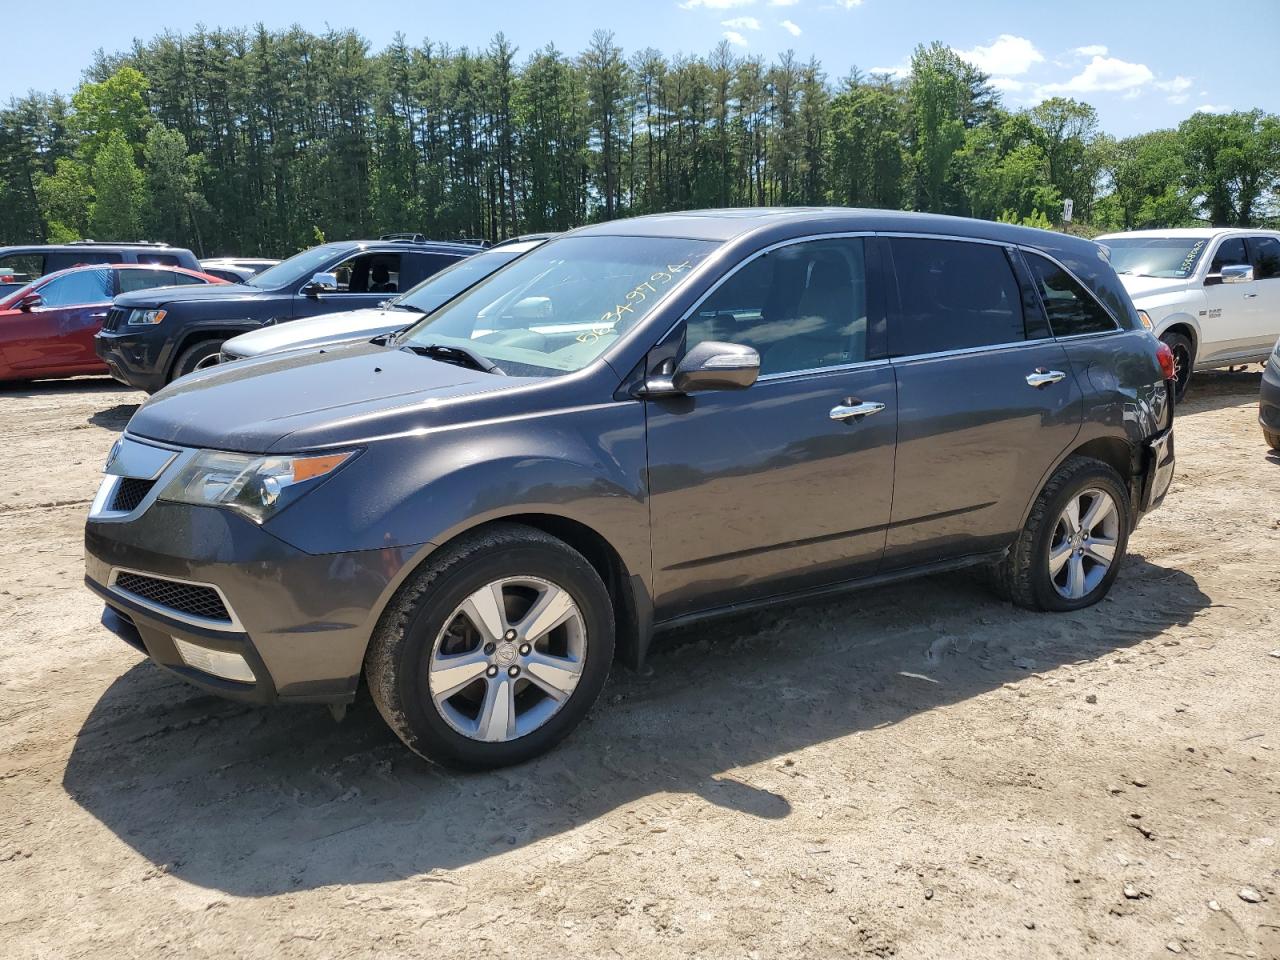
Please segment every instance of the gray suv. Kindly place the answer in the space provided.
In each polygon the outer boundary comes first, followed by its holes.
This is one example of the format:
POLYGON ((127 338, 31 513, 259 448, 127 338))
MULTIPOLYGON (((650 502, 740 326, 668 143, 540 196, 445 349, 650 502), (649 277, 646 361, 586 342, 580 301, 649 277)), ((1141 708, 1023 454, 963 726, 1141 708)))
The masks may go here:
POLYGON ((1099 601, 1113 584, 1137 519, 1162 501, 1173 475, 1171 356, 1141 325, 1129 298, 1095 243, 1055 233, 931 215, 840 209, 780 209, 668 214, 594 225, 549 241, 386 341, 270 356, 200 371, 158 392, 136 413, 111 454, 86 526, 86 583, 105 600, 104 625, 160 664, 206 690, 253 702, 351 702, 363 676, 382 716, 411 749, 439 761, 479 768, 519 762, 546 750, 584 719, 615 660, 641 665, 655 629, 727 612, 967 566, 988 566, 1004 596, 1031 610, 1072 611, 1099 601))

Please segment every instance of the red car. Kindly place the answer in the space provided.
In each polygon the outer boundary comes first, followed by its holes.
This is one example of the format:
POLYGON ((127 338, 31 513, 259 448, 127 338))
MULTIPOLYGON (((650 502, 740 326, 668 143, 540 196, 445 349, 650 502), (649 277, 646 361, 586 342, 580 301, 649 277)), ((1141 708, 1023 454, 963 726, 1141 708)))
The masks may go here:
POLYGON ((147 288, 176 285, 225 283, 216 277, 182 268, 147 264, 97 264, 69 268, 43 276, 0 299, 0 381, 25 380, 107 373, 107 368, 95 353, 94 339, 115 295, 147 288))

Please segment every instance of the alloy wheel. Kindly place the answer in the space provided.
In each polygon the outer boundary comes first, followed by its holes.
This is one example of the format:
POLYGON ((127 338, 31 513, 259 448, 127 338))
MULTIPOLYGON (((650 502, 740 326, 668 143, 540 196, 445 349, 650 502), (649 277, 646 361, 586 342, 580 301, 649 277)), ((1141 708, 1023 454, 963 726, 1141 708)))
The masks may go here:
POLYGON ((1115 559, 1119 538, 1120 513, 1111 494, 1099 488, 1089 488, 1073 496, 1058 519, 1050 544, 1047 561, 1051 580, 1060 596, 1077 601, 1092 592, 1106 576, 1115 559))
POLYGON ((588 641, 584 618, 572 596, 560 586, 539 577, 512 577, 491 582, 470 594, 451 615, 435 641, 428 668, 428 689, 436 710, 455 731, 471 739, 489 742, 505 742, 527 735, 548 722, 572 696, 583 671, 588 641))

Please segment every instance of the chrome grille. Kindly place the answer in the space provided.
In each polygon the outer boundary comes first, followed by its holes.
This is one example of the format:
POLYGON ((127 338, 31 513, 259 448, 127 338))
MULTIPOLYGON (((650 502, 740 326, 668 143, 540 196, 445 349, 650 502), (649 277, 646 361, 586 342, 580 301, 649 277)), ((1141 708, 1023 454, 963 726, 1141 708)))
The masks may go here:
POLYGON ((121 591, 146 601, 153 605, 171 610, 185 616, 231 624, 232 619, 218 592, 211 587, 128 572, 119 571, 114 580, 114 586, 121 591))

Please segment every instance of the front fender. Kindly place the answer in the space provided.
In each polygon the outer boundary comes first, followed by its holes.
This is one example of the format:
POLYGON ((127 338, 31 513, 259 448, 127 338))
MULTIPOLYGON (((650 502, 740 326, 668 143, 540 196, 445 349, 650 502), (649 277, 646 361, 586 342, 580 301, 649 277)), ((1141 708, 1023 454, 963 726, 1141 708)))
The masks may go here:
POLYGON ((649 582, 650 554, 643 407, 638 401, 623 401, 477 423, 443 426, 371 441, 350 464, 266 525, 268 532, 311 554, 421 545, 427 551, 482 523, 522 514, 540 514, 569 519, 592 529, 615 549, 630 573, 649 582))

